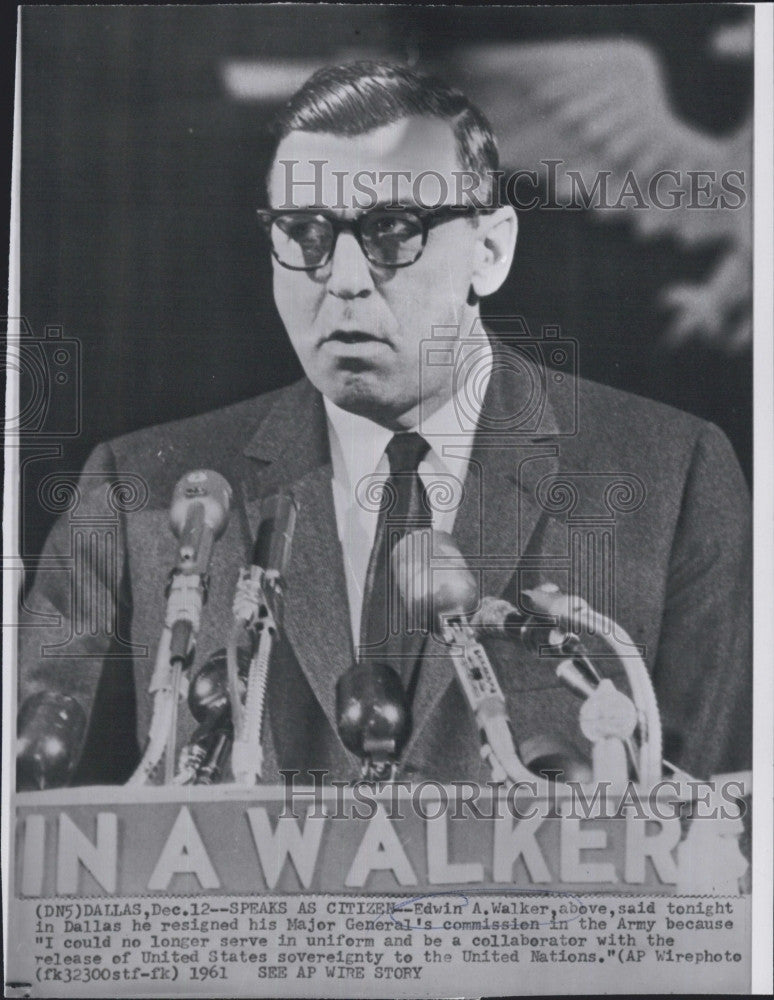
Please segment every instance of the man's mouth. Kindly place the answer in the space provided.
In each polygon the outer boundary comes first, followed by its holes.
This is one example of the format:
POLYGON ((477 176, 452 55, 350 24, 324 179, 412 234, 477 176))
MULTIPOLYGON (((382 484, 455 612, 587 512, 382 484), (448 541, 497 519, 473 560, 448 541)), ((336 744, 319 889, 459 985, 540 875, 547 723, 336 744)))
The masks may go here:
POLYGON ((382 338, 363 330, 345 330, 337 329, 325 338, 326 342, 329 341, 350 345, 373 342, 384 342, 382 338))

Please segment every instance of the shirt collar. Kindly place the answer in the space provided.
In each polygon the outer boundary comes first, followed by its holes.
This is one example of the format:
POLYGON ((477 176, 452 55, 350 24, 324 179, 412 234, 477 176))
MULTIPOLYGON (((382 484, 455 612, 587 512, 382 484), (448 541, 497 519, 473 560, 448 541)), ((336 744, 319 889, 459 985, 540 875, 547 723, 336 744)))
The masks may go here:
POLYGON ((347 481, 353 485, 359 483, 366 477, 374 474, 393 435, 392 431, 364 417, 354 414, 339 407, 326 397, 323 397, 328 423, 332 462, 335 478, 340 478, 340 470, 346 474, 347 481))

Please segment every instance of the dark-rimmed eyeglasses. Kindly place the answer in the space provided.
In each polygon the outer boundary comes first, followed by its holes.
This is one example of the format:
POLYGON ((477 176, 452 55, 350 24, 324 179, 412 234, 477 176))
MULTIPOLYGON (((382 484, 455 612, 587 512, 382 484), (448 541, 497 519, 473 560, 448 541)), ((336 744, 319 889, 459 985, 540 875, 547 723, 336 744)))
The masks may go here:
POLYGON ((346 219, 324 210, 309 209, 303 210, 257 209, 257 216, 270 238, 272 255, 284 267, 292 270, 309 271, 325 266, 332 258, 339 234, 343 231, 352 232, 367 260, 374 265, 391 268, 407 267, 417 261, 423 252, 431 228, 452 219, 490 213, 495 209, 475 206, 442 205, 434 208, 402 207, 380 207, 366 211, 352 219, 346 219))

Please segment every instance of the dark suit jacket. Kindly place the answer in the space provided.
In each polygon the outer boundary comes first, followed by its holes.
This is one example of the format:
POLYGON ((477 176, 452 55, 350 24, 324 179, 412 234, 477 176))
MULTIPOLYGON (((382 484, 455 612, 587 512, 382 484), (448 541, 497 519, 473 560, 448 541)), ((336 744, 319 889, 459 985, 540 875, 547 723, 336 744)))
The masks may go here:
MULTIPOLYGON (((665 756, 697 775, 741 768, 750 764, 750 603, 751 563, 747 490, 730 445, 718 428, 676 410, 569 376, 558 389, 551 373, 498 352, 453 534, 472 568, 481 573, 482 592, 517 600, 522 588, 550 579, 617 620, 641 648, 656 689, 665 735, 665 756)), ((147 686, 164 615, 163 583, 175 560, 175 540, 167 525, 173 485, 191 468, 212 468, 222 473, 234 487, 234 513, 211 561, 211 585, 198 642, 197 665, 226 644, 237 568, 247 563, 265 495, 290 487, 300 507, 287 586, 285 636, 271 664, 265 780, 277 780, 279 767, 328 768, 336 778, 356 778, 359 765, 340 743, 335 726, 335 682, 354 659, 331 489, 331 467, 322 398, 305 379, 287 388, 201 416, 137 432, 96 448, 78 482, 78 491, 52 532, 25 604, 20 632, 20 700, 43 687, 73 693, 90 712, 102 670, 125 679, 133 671, 139 744, 147 737, 151 705, 147 686)), ((434 654, 423 659, 413 702, 413 732, 402 759, 404 776, 487 780, 477 733, 447 658, 434 654)), ((490 643, 519 744, 545 733, 561 736, 580 751, 590 750, 577 725, 578 702, 556 682, 551 664, 503 640, 490 643)), ((189 736, 195 723, 181 706, 177 745, 189 736)), ((613 662, 602 659, 604 672, 616 673, 613 662)))

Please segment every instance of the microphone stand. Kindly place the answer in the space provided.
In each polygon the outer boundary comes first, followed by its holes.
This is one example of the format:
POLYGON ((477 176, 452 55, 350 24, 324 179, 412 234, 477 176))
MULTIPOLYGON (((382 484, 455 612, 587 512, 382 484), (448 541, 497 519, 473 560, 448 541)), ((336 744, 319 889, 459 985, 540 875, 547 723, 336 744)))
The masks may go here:
MULTIPOLYGON (((660 781, 662 770, 662 730, 655 693, 648 671, 631 638, 618 623, 594 610, 582 598, 565 596, 552 584, 528 593, 539 613, 552 616, 571 629, 582 615, 590 632, 598 635, 623 666, 632 695, 630 700, 608 680, 601 680, 586 694, 580 715, 581 730, 593 743, 595 781, 609 775, 598 774, 597 758, 600 770, 612 766, 618 777, 626 772, 622 759, 624 748, 637 759, 637 777, 641 783, 652 785, 660 781), (636 728, 640 737, 639 754, 635 754, 631 739, 636 728)), ((571 660, 558 664, 557 675, 574 690, 570 674, 573 665, 571 660)), ((572 633, 564 642, 579 646, 579 639, 572 633)))
POLYGON ((566 654, 554 670, 558 679, 583 701, 579 719, 581 731, 591 741, 594 781, 606 780, 624 785, 628 777, 627 755, 639 782, 652 785, 660 781, 662 769, 661 747, 662 739, 660 716, 650 676, 630 637, 620 625, 591 608, 581 597, 564 595, 554 584, 545 584, 538 589, 524 592, 530 599, 537 614, 555 619, 557 624, 525 623, 523 614, 506 602, 487 598, 472 620, 480 628, 491 628, 487 614, 502 612, 504 619, 498 627, 509 633, 513 627, 506 622, 512 616, 518 625, 518 633, 527 646, 537 652, 542 649, 566 654), (602 679, 593 666, 576 632, 580 619, 585 620, 588 631, 599 636, 623 667, 632 695, 631 699, 616 689, 609 679, 602 679), (635 748, 633 737, 636 730, 639 735, 639 753, 635 748))
POLYGON ((452 662, 461 687, 479 725, 482 739, 481 756, 489 763, 494 781, 503 782, 507 779, 515 783, 528 781, 535 782, 535 775, 527 769, 516 753, 513 735, 505 706, 505 699, 491 663, 472 626, 460 615, 443 615, 440 620, 442 637, 450 649, 452 662))
POLYGON ((167 591, 167 608, 164 626, 157 650, 154 670, 148 692, 153 695, 153 711, 147 745, 140 763, 127 784, 145 784, 164 755, 165 759, 165 783, 170 783, 174 776, 175 745, 178 701, 183 695, 183 670, 188 664, 189 655, 186 651, 192 635, 198 633, 201 606, 207 598, 207 574, 188 574, 175 568, 171 573, 167 591))
POLYGON ((284 580, 289 566, 291 545, 297 514, 297 506, 291 494, 279 493, 265 499, 263 515, 258 530, 250 568, 240 570, 233 605, 233 622, 226 649, 228 687, 234 731, 232 754, 232 769, 236 783, 255 785, 261 777, 263 760, 262 740, 265 702, 271 656, 282 626, 284 599, 284 580), (240 637, 247 636, 251 652, 244 706, 240 692, 238 653, 240 637))
POLYGON ((232 750, 232 769, 236 783, 254 785, 261 776, 263 759, 262 736, 264 709, 270 659, 279 626, 272 608, 277 606, 278 592, 266 573, 242 569, 240 573, 234 601, 234 622, 226 649, 228 685, 234 729, 234 740, 232 750), (250 660, 244 706, 240 696, 238 680, 238 649, 240 634, 249 633, 254 650, 250 660))
POLYGON ((478 639, 472 615, 479 603, 478 587, 452 536, 447 532, 432 530, 429 547, 424 532, 410 532, 397 542, 391 554, 392 567, 403 602, 417 620, 432 623, 446 645, 461 688, 477 722, 482 742, 481 756, 488 761, 495 781, 528 782, 546 792, 548 782, 535 776, 518 757, 504 696, 486 651, 478 639))
POLYGON ((131 786, 145 784, 165 756, 165 784, 172 783, 174 776, 178 702, 184 694, 184 670, 190 665, 200 625, 202 607, 206 603, 209 583, 207 571, 214 543, 224 532, 229 519, 231 488, 224 478, 212 470, 198 470, 186 474, 175 487, 170 516, 171 527, 180 540, 177 563, 170 572, 165 594, 167 603, 164 623, 148 692, 153 696, 153 709, 148 739, 141 761, 126 784, 131 786))
POLYGON ((579 719, 582 732, 592 742, 594 780, 625 784, 628 779, 626 753, 630 755, 640 782, 655 784, 661 777, 661 726, 653 687, 644 664, 629 636, 616 623, 591 609, 581 598, 563 595, 554 583, 526 593, 532 600, 536 614, 554 619, 558 625, 528 619, 508 602, 490 598, 479 599, 477 586, 451 534, 434 530, 429 560, 421 543, 410 533, 397 543, 391 555, 405 604, 426 614, 427 601, 431 604, 431 618, 440 624, 441 635, 453 654, 451 658, 460 684, 478 724, 484 746, 482 752, 491 765, 496 780, 533 781, 535 776, 518 757, 502 691, 486 652, 477 637, 477 630, 489 626, 508 633, 505 625, 509 617, 517 618, 521 640, 539 652, 542 645, 564 655, 556 676, 584 699, 579 719), (598 674, 574 630, 581 614, 587 618, 589 631, 601 635, 626 672, 633 701, 598 674), (641 746, 636 754, 632 737, 637 729, 641 746), (487 613, 492 613, 495 620, 487 623, 487 613))

